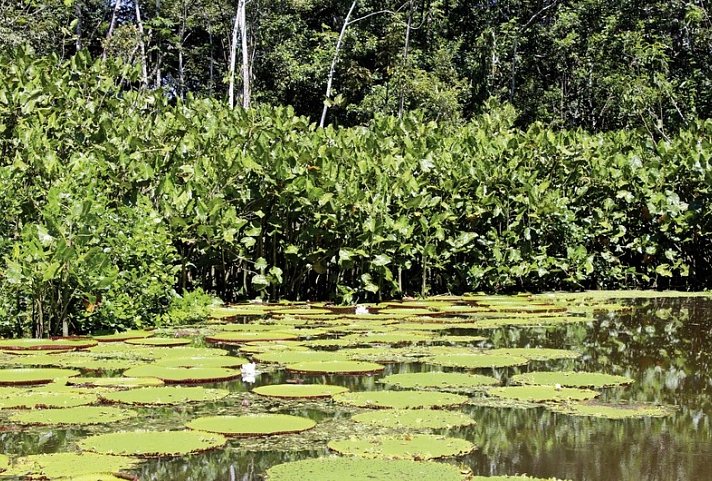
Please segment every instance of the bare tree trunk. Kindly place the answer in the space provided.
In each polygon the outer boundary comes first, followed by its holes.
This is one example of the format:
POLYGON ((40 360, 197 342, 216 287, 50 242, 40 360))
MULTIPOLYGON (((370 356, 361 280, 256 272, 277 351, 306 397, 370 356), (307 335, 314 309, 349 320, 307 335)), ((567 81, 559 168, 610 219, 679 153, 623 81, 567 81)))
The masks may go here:
MULTIPOLYGON (((232 32, 232 38, 230 50, 229 80, 228 95, 228 101, 230 109, 234 108, 234 94, 235 72, 237 49, 237 40, 239 25, 239 20, 240 6, 239 3, 235 16, 234 24, 232 32)), ((242 0, 240 0, 241 4, 242 0)))
MULTIPOLYGON (((414 0, 410 0, 409 10, 407 22, 404 46, 403 55, 403 63, 405 67, 408 59, 410 39, 412 24, 413 15, 414 9, 414 0)), ((404 109, 405 97, 405 89, 403 85, 401 85, 400 94, 398 116, 399 120, 402 117, 404 109)))
POLYGON ((239 21, 241 37, 242 59, 243 94, 243 109, 250 109, 250 97, 251 93, 250 88, 250 68, 247 35, 246 12, 246 0, 240 0, 238 9, 239 13, 239 21))
POLYGON ((320 128, 323 128, 325 124, 328 107, 332 92, 333 76, 334 78, 335 69, 344 36, 348 26, 351 16, 357 5, 358 0, 354 0, 344 21, 340 34, 338 38, 334 55, 330 68, 328 78, 324 104, 320 124, 320 128))
POLYGON ((212 27, 210 24, 208 33, 209 33, 210 56, 209 63, 209 92, 211 96, 213 95, 214 85, 214 51, 213 40, 212 27))
POLYGON ((185 79, 184 56, 185 29, 186 25, 185 21, 187 13, 186 10, 186 4, 184 0, 182 3, 182 16, 179 34, 178 56, 179 72, 179 97, 184 99, 185 91, 185 79))
MULTIPOLYGON (((162 73, 161 69, 162 61, 162 55, 161 42, 160 35, 158 35, 156 40, 157 44, 155 63, 155 88, 160 88, 162 85, 162 73)), ((160 17, 161 4, 161 0, 155 0, 155 7, 155 16, 160 17)))
POLYGON ((108 40, 112 37, 113 33, 115 27, 118 14, 121 4, 121 0, 115 0, 114 6, 110 23, 109 27, 105 41, 102 55, 102 59, 105 60, 107 56, 107 46, 108 40))
POLYGON ((148 88, 148 77, 147 68, 146 49, 145 44, 143 23, 141 17, 140 9, 139 0, 134 0, 136 18, 137 26, 139 33, 139 44, 141 55, 142 81, 144 88, 148 88))
POLYGON ((76 22, 75 34, 76 36, 75 47, 77 54, 82 48, 82 41, 81 37, 82 33, 81 10, 81 2, 78 0, 74 2, 74 7, 76 22))

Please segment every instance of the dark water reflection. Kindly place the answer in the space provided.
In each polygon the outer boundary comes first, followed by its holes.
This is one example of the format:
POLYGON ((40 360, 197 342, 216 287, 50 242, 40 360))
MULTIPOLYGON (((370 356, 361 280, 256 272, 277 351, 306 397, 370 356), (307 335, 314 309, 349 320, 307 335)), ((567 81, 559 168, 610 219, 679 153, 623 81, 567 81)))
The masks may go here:
MULTIPOLYGON (((475 473, 487 475, 526 473, 530 475, 584 481, 708 481, 712 479, 712 370, 712 302, 695 299, 657 299, 636 301, 637 309, 630 314, 600 315, 589 325, 573 325, 547 329, 504 328, 485 332, 492 347, 534 346, 575 349, 584 353, 580 360, 537 362, 525 367, 488 372, 505 381, 509 375, 536 369, 577 369, 627 375, 637 380, 631 387, 605 390, 604 400, 630 400, 670 404, 677 407, 676 415, 665 419, 609 420, 574 417, 553 413, 543 408, 521 409, 467 406, 462 409, 478 421, 475 427, 451 430, 448 434, 466 438, 480 446, 475 453, 451 462, 467 464, 475 473)), ((0 433, 0 446, 6 453, 23 454, 72 450, 76 441, 86 435, 123 429, 152 428, 174 429, 196 416, 219 413, 234 414, 265 411, 286 412, 310 417, 321 423, 311 434, 265 441, 233 440, 225 450, 179 459, 147 461, 137 472, 141 480, 166 481, 260 481, 266 469, 278 463, 327 454, 327 440, 370 431, 348 421, 356 410, 339 407, 329 402, 280 402, 254 396, 244 384, 239 381, 220 385, 234 391, 229 401, 209 405, 141 410, 141 420, 82 430, 54 430, 37 428, 0 433)), ((304 382, 335 383, 357 390, 384 389, 374 376, 305 376, 304 382)), ((386 373, 438 370, 432 366, 414 363, 389 365, 386 373)), ((298 378, 281 370, 260 376, 256 385, 277 383, 298 378)))

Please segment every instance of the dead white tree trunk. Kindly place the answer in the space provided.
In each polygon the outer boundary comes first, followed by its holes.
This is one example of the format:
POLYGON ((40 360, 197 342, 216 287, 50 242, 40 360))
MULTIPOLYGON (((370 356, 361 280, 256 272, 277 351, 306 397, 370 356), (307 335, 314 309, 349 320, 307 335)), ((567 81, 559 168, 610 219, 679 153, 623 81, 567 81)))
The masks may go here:
POLYGON ((137 26, 139 34, 139 46, 141 54, 142 80, 144 88, 148 88, 148 76, 145 41, 144 34, 143 22, 141 18, 139 0, 132 0, 134 1, 137 26))
MULTIPOLYGON (((403 56, 403 63, 405 68, 407 62, 409 53, 410 39, 412 26, 412 22, 414 11, 414 0, 409 0, 409 9, 406 28, 404 45, 403 56)), ((398 116, 399 120, 402 116, 404 111, 405 97, 405 86, 401 84, 400 88, 400 92, 398 116)))
POLYGON ((115 27, 118 14, 121 4, 121 0, 115 0, 114 6, 110 23, 106 38, 104 44, 102 55, 102 59, 106 61, 107 53, 107 47, 109 39, 112 37, 113 33, 115 27))
MULTIPOLYGON (((234 108, 234 95, 235 73, 237 50, 237 40, 239 28, 240 3, 238 6, 235 16, 232 34, 230 50, 229 80, 228 93, 228 101, 230 109, 234 108)), ((239 1, 242 3, 242 0, 239 1)))
POLYGON ((242 78, 242 106, 246 109, 250 109, 251 95, 250 78, 251 74, 250 69, 250 62, 248 44, 248 37, 246 17, 246 8, 247 0, 239 0, 236 12, 232 34, 232 39, 230 57, 230 70, 229 91, 228 95, 230 108, 234 108, 235 100, 234 96, 235 84, 235 74, 237 59, 237 50, 238 32, 240 35, 240 43, 242 58, 241 64, 242 78))

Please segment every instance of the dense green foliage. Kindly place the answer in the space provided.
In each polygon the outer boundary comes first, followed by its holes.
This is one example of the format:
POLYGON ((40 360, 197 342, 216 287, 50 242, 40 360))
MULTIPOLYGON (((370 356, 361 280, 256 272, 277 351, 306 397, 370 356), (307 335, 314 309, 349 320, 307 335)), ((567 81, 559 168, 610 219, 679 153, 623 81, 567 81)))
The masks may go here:
MULTIPOLYGON (((568 128, 582 127, 596 131, 640 126, 660 135, 691 124, 695 117, 709 118, 712 111, 712 25, 708 3, 703 0, 487 0, 358 0, 349 25, 336 66, 334 88, 340 99, 329 120, 352 126, 372 119, 374 112, 395 114, 402 110, 423 109, 428 119, 470 118, 480 112, 489 97, 513 103, 523 125, 538 120, 568 128)), ((55 53, 66 58, 83 47, 95 57, 103 55, 146 64, 148 83, 182 97, 189 92, 226 99, 232 29, 237 1, 131 0, 120 2, 114 16, 114 2, 94 0, 23 0, 0 3, 0 52, 27 42, 40 55, 55 53), (135 4, 140 7, 142 22, 136 21, 135 4), (115 29, 109 33, 113 17, 115 29)), ((353 0, 251 0, 247 6, 247 41, 254 100, 262 104, 293 105, 297 113, 318 120, 337 37, 353 0)))
POLYGON ((176 293, 200 287, 227 300, 245 297, 329 298, 345 301, 374 297, 447 292, 629 286, 709 288, 711 245, 712 121, 697 121, 668 138, 654 139, 644 130, 592 134, 581 130, 553 130, 538 123, 517 129, 515 109, 490 103, 487 111, 463 125, 427 121, 415 113, 402 118, 378 116, 365 127, 319 129, 289 108, 229 109, 221 102, 205 98, 171 102, 159 91, 135 91, 129 88, 136 79, 135 69, 90 61, 84 54, 63 62, 55 58, 36 59, 18 51, 11 60, 0 60, 0 190, 0 318, 5 332, 33 329, 34 334, 142 327, 170 309, 203 305, 203 293, 179 301, 176 293))

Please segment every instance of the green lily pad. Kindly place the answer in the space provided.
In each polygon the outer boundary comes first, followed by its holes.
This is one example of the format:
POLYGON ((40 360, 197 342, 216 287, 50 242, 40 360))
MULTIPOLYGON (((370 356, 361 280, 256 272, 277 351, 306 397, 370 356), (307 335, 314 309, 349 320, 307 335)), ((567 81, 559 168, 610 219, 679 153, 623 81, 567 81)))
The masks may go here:
POLYGON ((96 336, 92 337, 96 340, 100 342, 117 342, 129 340, 134 339, 138 339, 147 338, 153 336, 154 332, 150 331, 140 330, 128 330, 130 331, 119 332, 112 334, 96 336))
POLYGON ((344 336, 342 339, 350 341, 354 344, 405 344, 426 343, 430 341, 433 337, 421 332, 383 332, 385 333, 351 334, 344 336))
POLYGON ((298 339, 298 335, 292 333, 288 333, 277 331, 265 331, 261 332, 224 332, 204 337, 207 342, 222 344, 239 344, 257 341, 281 341, 298 339))
POLYGON ((283 350, 285 351, 269 352, 260 353, 253 356, 255 360, 266 363, 289 364, 304 362, 311 362, 332 361, 342 359, 346 357, 338 352, 326 351, 298 350, 283 350))
POLYGON ((389 386, 393 386, 401 388, 418 389, 462 390, 469 390, 476 389, 488 386, 499 385, 500 381, 493 377, 481 375, 452 372, 423 372, 419 373, 411 373, 395 374, 384 377, 380 382, 389 386))
POLYGON ((9 457, 3 454, 0 454, 0 472, 4 471, 9 467, 10 463, 9 457))
POLYGON ((516 375, 511 377, 509 381, 515 384, 532 385, 545 385, 552 386, 557 385, 569 387, 584 387, 599 388, 626 385, 632 383, 633 379, 627 377, 600 373, 568 371, 559 372, 553 371, 537 371, 516 375))
POLYGON ((26 425, 86 425, 111 423, 135 417, 139 414, 134 411, 106 406, 82 406, 72 408, 35 410, 17 413, 10 416, 10 421, 16 423, 26 425))
POLYGON ((192 339, 164 338, 140 338, 136 339, 129 339, 124 342, 128 344, 141 346, 164 347, 184 346, 192 343, 192 339))
POLYGON ((0 350, 7 351, 32 351, 37 350, 41 351, 64 350, 84 349, 96 346, 97 341, 90 339, 4 339, 0 341, 0 350))
POLYGON ((290 332, 294 329, 292 325, 278 324, 260 324, 251 323, 247 324, 227 324, 216 326, 216 329, 226 332, 260 332, 273 331, 290 332))
POLYGON ((468 398, 464 396, 449 393, 422 391, 395 391, 385 390, 383 391, 357 392, 350 392, 341 394, 334 396, 335 400, 340 403, 352 406, 370 408, 412 409, 433 408, 441 408, 460 405, 465 403, 468 398))
POLYGON ((480 343, 487 340, 487 338, 482 336, 455 335, 443 335, 432 338, 431 342, 439 344, 471 344, 480 343))
POLYGON ((145 458, 182 456, 207 451, 224 446, 228 440, 220 434, 182 430, 184 431, 127 431, 96 435, 79 441, 79 447, 84 450, 101 454, 125 456, 135 456, 145 458))
POLYGON ((301 373, 328 374, 364 374, 380 372, 386 368, 383 365, 370 362, 344 360, 342 361, 315 361, 295 363, 287 365, 286 368, 288 371, 301 373))
POLYGON ((361 439, 351 438, 353 439, 332 441, 328 443, 328 448, 341 454, 356 456, 364 458, 406 459, 425 460, 459 456, 472 452, 475 448, 475 445, 463 439, 424 434, 417 434, 413 435, 378 436, 361 439))
POLYGON ((49 383, 56 379, 77 376, 81 373, 75 370, 46 368, 40 369, 21 368, 19 369, 4 369, 0 370, 0 386, 25 385, 32 385, 49 383))
POLYGON ((153 363, 157 366, 179 368, 238 368, 243 364, 248 363, 247 359, 241 357, 229 356, 210 356, 202 357, 170 357, 159 359, 153 363))
POLYGON ((339 351, 340 354, 354 360, 371 362, 384 363, 412 362, 424 356, 419 347, 411 346, 407 347, 381 347, 344 349, 339 351))
POLYGON ((589 403, 572 403, 565 405, 550 406, 550 409, 558 413, 575 416, 579 416, 610 419, 624 419, 637 418, 664 417, 671 416, 675 411, 673 407, 668 406, 641 404, 608 404, 588 402, 589 403))
POLYGON ((488 355, 502 355, 517 356, 525 358, 529 360, 542 361, 561 359, 575 359, 581 356, 581 354, 575 351, 563 349, 539 348, 499 348, 486 351, 488 355))
POLYGON ((308 350, 303 341, 292 341, 289 340, 285 341, 263 341, 249 342, 242 345, 239 347, 240 352, 248 354, 254 354, 268 352, 287 351, 297 351, 308 350))
POLYGON ((30 390, 16 390, 18 391, 5 393, 0 398, 0 409, 25 409, 58 408, 82 406, 94 403, 98 400, 97 396, 92 393, 79 393, 70 391, 30 390))
POLYGON ((408 322, 403 322, 396 325, 396 329, 400 330, 409 331, 437 331, 446 330, 450 328, 447 324, 439 323, 408 322))
POLYGON ((563 481, 556 478, 546 478, 530 477, 525 475, 521 475, 509 476, 506 475, 502 476, 474 476, 471 481, 563 481))
POLYGON ((122 377, 120 378, 104 377, 99 378, 95 377, 76 377, 67 380, 67 384, 78 387, 87 387, 91 388, 96 387, 136 388, 138 387, 157 386, 161 386, 165 383, 162 380, 154 378, 130 378, 122 377))
POLYGON ((469 426, 475 424, 475 421, 469 416, 462 413, 444 410, 422 409, 408 409, 402 410, 396 409, 382 410, 370 411, 354 415, 351 419, 356 422, 387 428, 427 430, 436 429, 446 429, 456 427, 469 426))
POLYGON ((87 453, 55 453, 53 454, 39 454, 20 457, 16 459, 12 466, 2 475, 9 476, 19 476, 30 479, 46 479, 69 478, 73 479, 77 476, 99 473, 114 473, 133 468, 139 461, 131 458, 87 453))
POLYGON ((316 422, 308 418, 281 414, 255 414, 242 416, 213 416, 197 418, 185 425, 192 429, 214 433, 218 433, 228 436, 262 436, 293 433, 309 430, 316 426, 316 422))
POLYGON ((496 368, 519 366, 525 365, 529 362, 526 358, 518 356, 490 354, 482 354, 475 353, 471 354, 447 354, 437 355, 426 359, 426 362, 447 367, 457 367, 471 369, 496 368))
POLYGON ((223 368, 207 368, 199 367, 193 368, 171 367, 167 367, 155 365, 144 365, 135 367, 124 372, 127 377, 145 377, 161 379, 165 384, 191 384, 203 382, 215 382, 226 381, 236 379, 241 377, 241 372, 238 370, 223 368))
POLYGON ((266 477, 267 481, 366 481, 464 481, 465 477, 456 466, 443 463, 422 461, 351 458, 330 457, 312 459, 290 462, 274 466, 266 471, 266 477))
POLYGON ((560 388, 552 386, 508 386, 489 389, 486 394, 501 398, 511 400, 530 402, 543 402, 582 401, 591 399, 600 394, 596 391, 585 389, 564 387, 560 388))
POLYGON ((57 481, 125 481, 133 478, 122 477, 116 476, 110 473, 91 473, 77 476, 54 478, 57 481))
POLYGON ((266 315, 269 311, 269 306, 249 305, 234 305, 236 306, 220 307, 215 307, 210 309, 210 317, 217 319, 224 319, 233 317, 248 316, 261 316, 266 315))
POLYGON ((102 399, 109 402, 136 405, 176 405, 194 402, 213 402, 224 398, 229 395, 229 391, 222 389, 210 389, 199 387, 188 387, 167 386, 163 387, 148 387, 101 394, 102 399))
POLYGON ((328 385, 322 384, 281 384, 279 385, 273 385, 261 386, 253 389, 254 393, 264 396, 282 398, 324 398, 350 391, 349 389, 341 386, 328 385))

